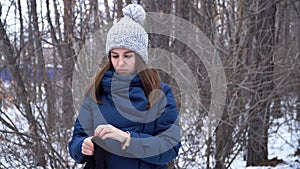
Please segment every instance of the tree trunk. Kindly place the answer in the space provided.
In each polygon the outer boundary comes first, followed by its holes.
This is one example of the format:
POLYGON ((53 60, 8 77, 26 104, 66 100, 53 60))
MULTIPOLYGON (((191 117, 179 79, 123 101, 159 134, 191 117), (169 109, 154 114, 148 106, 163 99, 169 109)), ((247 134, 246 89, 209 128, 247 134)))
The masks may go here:
POLYGON ((92 9, 91 10, 93 15, 92 16, 92 20, 93 18, 92 23, 93 27, 92 28, 91 33, 95 33, 100 27, 100 21, 101 15, 100 17, 98 10, 99 12, 99 4, 98 0, 91 0, 92 7, 91 7, 92 9))
MULTIPOLYGON (((42 83, 46 82, 45 83, 45 86, 46 96, 52 95, 53 93, 51 90, 51 83, 48 75, 46 71, 45 70, 45 62, 43 52, 42 41, 41 43, 42 38, 40 34, 38 17, 37 14, 37 7, 36 0, 31 0, 30 6, 31 10, 33 28, 34 46, 34 56, 37 56, 37 77, 38 91, 40 95, 40 99, 42 98, 41 96, 43 92, 42 87, 42 83)), ((35 165, 39 166, 46 167, 45 150, 44 146, 42 145, 40 140, 36 139, 35 141, 36 145, 33 151, 35 151, 35 155, 37 156, 37 164, 35 165)), ((47 111, 48 116, 52 117, 53 114, 55 114, 53 102, 49 99, 47 103, 47 111)), ((36 131, 35 134, 39 134, 36 131)), ((38 129, 34 129, 32 130, 36 130, 38 129)))
MULTIPOLYGON (((242 102, 239 98, 242 94, 241 90, 236 87, 231 87, 231 86, 227 88, 226 103, 226 107, 223 112, 220 122, 216 130, 216 145, 215 158, 216 164, 214 168, 217 169, 224 169, 227 167, 226 160, 230 159, 230 155, 233 153, 233 147, 237 148, 241 147, 240 139, 242 141, 241 132, 234 132, 234 130, 238 124, 237 123, 237 119, 240 118, 240 112, 244 110, 242 102), (237 136, 240 135, 240 137, 237 136)), ((223 61, 233 67, 226 72, 229 77, 231 82, 231 78, 236 80, 237 83, 242 83, 244 76, 242 76, 242 68, 241 63, 242 59, 242 54, 235 51, 241 51, 242 46, 240 42, 242 27, 244 21, 241 18, 245 17, 243 15, 244 7, 240 0, 233 7, 238 9, 238 13, 232 14, 226 6, 224 0, 222 3, 223 11, 220 18, 222 26, 220 36, 216 40, 216 44, 221 43, 222 48, 225 49, 232 46, 232 48, 229 48, 229 54, 224 54, 220 51, 219 55, 222 59, 227 57, 227 59, 223 59, 223 61), (232 37, 230 41, 225 43, 226 36, 232 37), (229 24, 233 20, 239 20, 237 24, 229 24), (235 60, 237 62, 230 63, 231 60, 235 60), (237 36, 232 36, 234 34, 237 36)), ((243 131, 242 126, 238 130, 243 131)))
POLYGON ((111 24, 112 20, 111 16, 110 15, 110 8, 108 4, 108 0, 104 0, 104 4, 105 8, 106 19, 109 25, 111 24))
POLYGON ((132 1, 130 0, 125 0, 126 4, 129 5, 127 4, 132 4, 132 1))
POLYGON ((117 0, 117 18, 119 18, 123 17, 123 12, 122 11, 123 5, 123 1, 121 0, 117 0))
POLYGON ((216 151, 215 158, 216 162, 215 169, 225 169, 225 159, 229 157, 232 147, 234 146, 232 138, 234 138, 233 137, 232 133, 234 129, 234 125, 231 125, 230 118, 228 112, 225 110, 223 113, 222 118, 220 123, 216 129, 216 151))
POLYGON ((73 6, 73 1, 65 0, 64 1, 64 14, 63 18, 64 24, 64 39, 62 51, 63 51, 62 65, 63 85, 63 113, 62 117, 63 119, 64 125, 67 129, 72 127, 73 125, 73 121, 69 118, 74 118, 75 112, 73 105, 72 88, 72 81, 74 66, 74 52, 72 47, 73 35, 73 19, 72 15, 73 11, 72 12, 73 6))
MULTIPOLYGON (((145 4, 145 10, 148 12, 157 12, 169 14, 171 13, 171 8, 172 2, 170 1, 162 1, 156 2, 150 1, 146 1, 145 4)), ((169 37, 167 36, 152 34, 150 34, 149 39, 151 42, 151 48, 158 48, 163 49, 168 51, 169 49, 169 37)), ((170 34, 170 30, 165 30, 166 32, 166 34, 170 34)))
MULTIPOLYGON (((296 105, 297 104, 296 110, 298 113, 296 118, 299 123, 300 121, 300 84, 299 86, 300 80, 300 66, 299 62, 300 58, 300 53, 298 53, 298 58, 296 62, 298 62, 298 65, 296 65, 296 70, 298 70, 299 71, 295 72, 296 76, 295 79, 297 86, 296 84, 295 90, 296 88, 295 92, 298 97, 297 101, 296 105)), ((295 19, 295 32, 297 47, 298 51, 300 48, 300 9, 300 1, 297 1, 293 2, 295 6, 294 7, 295 11, 294 12, 296 16, 295 19)))
POLYGON ((252 97, 252 103, 254 108, 250 112, 250 118, 248 135, 247 156, 247 166, 251 166, 256 165, 263 161, 268 159, 268 139, 269 117, 270 106, 272 98, 272 96, 270 97, 271 92, 273 89, 273 85, 272 76, 274 67, 274 63, 273 59, 274 55, 275 29, 275 17, 276 9, 275 5, 273 1, 258 0, 258 7, 257 11, 261 11, 256 17, 255 21, 256 23, 256 32, 254 45, 253 60, 254 65, 253 69, 255 74, 253 81, 255 82, 254 87, 255 92, 252 97))
MULTIPOLYGON (((170 14, 171 12, 172 1, 160 1, 156 2, 152 1, 146 1, 144 2, 145 6, 145 10, 148 12, 159 12, 163 14, 163 13, 170 14)), ((165 36, 161 34, 149 34, 149 41, 151 42, 149 47, 152 48, 158 48, 163 50, 170 51, 169 42, 170 37, 169 36, 165 36)), ((160 73, 161 77, 161 79, 165 82, 170 84, 170 79, 166 74, 162 73, 160 73)), ((163 33, 167 35, 170 35, 171 31, 170 33, 171 30, 165 29, 163 33)))

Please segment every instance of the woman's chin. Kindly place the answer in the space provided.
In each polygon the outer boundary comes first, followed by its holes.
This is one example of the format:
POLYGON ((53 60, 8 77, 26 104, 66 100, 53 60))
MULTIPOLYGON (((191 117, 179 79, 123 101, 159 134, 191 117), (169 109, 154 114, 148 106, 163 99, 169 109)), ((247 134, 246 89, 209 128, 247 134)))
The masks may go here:
POLYGON ((129 76, 131 74, 125 71, 120 71, 122 72, 116 72, 121 76, 129 76))

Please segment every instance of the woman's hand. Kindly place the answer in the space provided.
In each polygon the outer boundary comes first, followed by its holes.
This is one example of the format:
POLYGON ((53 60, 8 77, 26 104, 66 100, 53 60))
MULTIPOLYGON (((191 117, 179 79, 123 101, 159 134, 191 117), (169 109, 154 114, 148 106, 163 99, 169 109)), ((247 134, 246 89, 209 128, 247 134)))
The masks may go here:
POLYGON ((95 129, 94 135, 99 137, 103 140, 107 138, 110 138, 119 141, 121 143, 121 147, 123 151, 124 150, 130 145, 130 134, 129 132, 125 132, 109 124, 107 125, 101 125, 97 126, 96 131, 95 129))
POLYGON ((93 155, 94 153, 94 145, 91 139, 93 138, 91 137, 87 137, 89 138, 84 139, 82 146, 82 154, 87 155, 93 155))
POLYGON ((125 132, 109 124, 107 125, 98 125, 94 133, 94 135, 99 137, 103 140, 107 138, 110 138, 118 141, 123 144, 130 136, 129 136, 128 132, 125 132))

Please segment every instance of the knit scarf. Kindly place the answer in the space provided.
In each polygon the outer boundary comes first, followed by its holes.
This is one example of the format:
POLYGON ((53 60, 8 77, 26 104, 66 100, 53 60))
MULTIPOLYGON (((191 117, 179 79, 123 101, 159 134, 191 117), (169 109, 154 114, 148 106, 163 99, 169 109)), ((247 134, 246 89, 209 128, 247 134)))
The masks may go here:
MULTIPOLYGON (((115 107, 118 112, 123 116, 132 121, 136 122, 145 123, 147 111, 147 107, 148 101, 145 95, 140 77, 136 74, 128 76, 121 76, 116 73, 112 70, 108 70, 104 75, 102 81, 103 90, 103 94, 109 102, 110 106, 115 107)), ((108 103, 103 103, 106 104, 108 103)))

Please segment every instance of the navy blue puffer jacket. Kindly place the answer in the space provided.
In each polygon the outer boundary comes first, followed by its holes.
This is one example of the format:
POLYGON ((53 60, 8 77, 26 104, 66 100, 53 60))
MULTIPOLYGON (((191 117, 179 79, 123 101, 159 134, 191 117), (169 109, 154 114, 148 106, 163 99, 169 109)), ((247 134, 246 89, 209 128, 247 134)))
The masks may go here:
POLYGON ((81 147, 84 139, 92 135, 96 127, 101 124, 110 124, 124 131, 129 131, 131 135, 131 141, 130 145, 126 150, 122 150, 119 142, 111 139, 107 139, 103 140, 104 144, 100 146, 110 153, 109 158, 109 169, 164 169, 168 167, 165 165, 177 156, 180 146, 180 130, 178 114, 173 94, 171 88, 167 85, 161 82, 162 92, 162 97, 158 100, 154 106, 147 110, 148 101, 143 90, 141 79, 137 75, 129 76, 119 76, 113 71, 109 70, 104 75, 102 80, 103 92, 100 99, 103 104, 96 104, 93 100, 90 95, 86 96, 84 100, 74 126, 73 136, 69 144, 69 151, 71 156, 76 162, 81 163, 86 162, 87 157, 81 153, 81 147))

